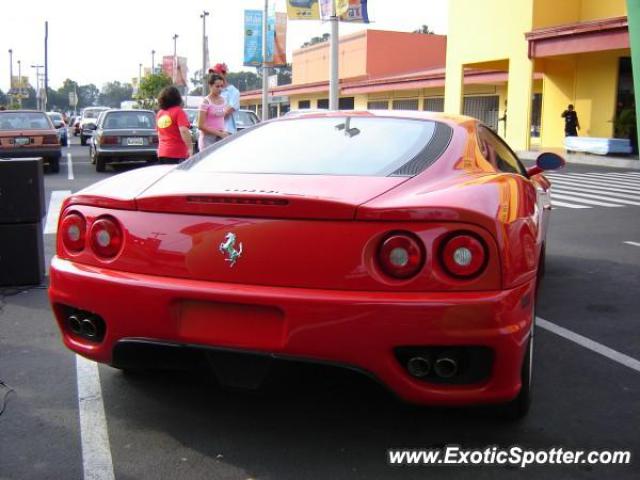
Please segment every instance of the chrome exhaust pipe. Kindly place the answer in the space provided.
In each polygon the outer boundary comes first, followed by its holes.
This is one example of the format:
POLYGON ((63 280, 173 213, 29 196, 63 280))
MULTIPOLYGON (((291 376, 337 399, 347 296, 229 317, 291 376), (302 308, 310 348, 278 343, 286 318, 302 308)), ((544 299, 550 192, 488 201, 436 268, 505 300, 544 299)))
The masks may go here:
POLYGON ((73 314, 68 317, 67 321, 70 329, 73 333, 78 335, 82 333, 82 326, 80 318, 77 315, 73 314))
POLYGON ((458 373, 459 363, 455 355, 450 355, 444 354, 439 356, 435 363, 434 370, 437 375, 442 378, 450 378, 454 376, 458 373))
POLYGON ((91 317, 87 317, 82 320, 81 324, 82 328, 82 333, 85 337, 93 339, 97 337, 98 330, 93 318, 91 317))
POLYGON ((431 369, 431 362, 429 358, 420 356, 416 356, 409 359, 407 363, 407 369, 410 374, 414 377, 418 378, 422 378, 426 376, 430 373, 431 369))

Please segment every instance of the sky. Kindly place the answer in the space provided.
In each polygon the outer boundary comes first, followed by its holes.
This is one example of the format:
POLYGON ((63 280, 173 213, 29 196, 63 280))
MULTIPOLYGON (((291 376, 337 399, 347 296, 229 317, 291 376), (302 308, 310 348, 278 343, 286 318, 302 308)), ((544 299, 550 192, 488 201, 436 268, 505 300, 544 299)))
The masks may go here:
MULTIPOLYGON (((202 65, 202 22, 200 15, 204 9, 209 12, 206 25, 211 63, 226 62, 232 71, 256 70, 243 65, 243 13, 245 9, 263 9, 265 0, 183 0, 176 2, 152 0, 114 0, 83 3, 56 2, 49 0, 21 0, 19 8, 3 8, 0 32, 0 90, 6 92, 9 88, 9 49, 13 49, 13 75, 18 76, 17 60, 21 61, 21 74, 28 77, 33 86, 36 71, 31 65, 44 64, 44 42, 45 20, 49 25, 48 59, 49 65, 49 86, 54 89, 61 87, 64 80, 68 77, 82 85, 92 83, 100 88, 109 81, 131 82, 138 74, 140 65, 150 67, 152 59, 151 51, 156 50, 155 61, 160 64, 162 55, 173 55, 173 36, 177 33, 177 55, 188 57, 189 77, 202 65)), ((340 36, 368 28, 384 30, 412 31, 426 23, 436 34, 447 34, 447 0, 368 0, 370 25, 340 23, 340 36)), ((287 33, 287 60, 291 61, 291 53, 311 38, 330 32, 330 24, 318 21, 289 21, 287 33)), ((277 11, 285 11, 285 0, 269 0, 270 4, 275 1, 277 11)))

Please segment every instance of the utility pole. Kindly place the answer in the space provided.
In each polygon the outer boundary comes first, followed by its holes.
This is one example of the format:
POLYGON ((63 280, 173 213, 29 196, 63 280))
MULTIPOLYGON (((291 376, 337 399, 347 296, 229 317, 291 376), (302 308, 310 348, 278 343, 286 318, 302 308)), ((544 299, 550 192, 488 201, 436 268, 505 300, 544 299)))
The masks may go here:
POLYGON ((11 90, 13 86, 13 62, 12 58, 13 50, 11 49, 8 50, 10 62, 10 70, 9 68, 10 74, 10 81, 9 86, 10 84, 9 90, 11 90))
POLYGON ((139 63, 139 68, 138 85, 138 90, 140 87, 142 76, 142 68, 143 64, 141 63, 139 63))
POLYGON ((206 25, 206 18, 209 14, 209 12, 204 10, 200 16, 202 20, 202 46, 203 50, 202 57, 202 94, 203 96, 207 95, 206 91, 207 79, 207 48, 206 25))
POLYGON ((42 96, 41 95, 42 110, 46 112, 47 106, 48 79, 48 21, 45 21, 45 25, 44 58, 44 92, 42 96))
POLYGON ((267 55, 267 38, 268 16, 268 0, 265 0, 264 5, 264 9, 262 23, 262 121, 267 121, 269 116, 268 93, 268 76, 267 55))
POLYGON ((151 52, 151 73, 154 74, 155 74, 155 55, 156 51, 152 49, 151 52))
POLYGON ((36 89, 37 109, 45 111, 46 105, 40 87, 40 68, 45 67, 42 65, 31 65, 31 68, 34 68, 36 71, 36 89))
POLYGON ((330 22, 331 26, 330 45, 330 61, 329 110, 338 110, 339 102, 338 103, 339 65, 339 20, 336 14, 336 9, 335 2, 332 1, 330 22))
POLYGON ((174 44, 174 54, 173 63, 172 80, 174 84, 176 83, 177 63, 177 42, 178 34, 174 34, 173 38, 174 44))
POLYGON ((20 108, 22 108, 22 87, 21 66, 21 60, 17 60, 18 68, 18 103, 20 108))

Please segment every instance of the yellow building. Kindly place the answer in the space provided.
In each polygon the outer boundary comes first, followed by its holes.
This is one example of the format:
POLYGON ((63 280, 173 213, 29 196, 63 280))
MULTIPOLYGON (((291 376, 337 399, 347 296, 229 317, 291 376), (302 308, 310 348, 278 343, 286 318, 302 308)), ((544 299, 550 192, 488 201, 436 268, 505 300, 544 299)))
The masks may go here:
MULTIPOLYGON (((341 109, 396 109, 446 111, 474 116, 493 128, 517 150, 526 150, 534 146, 562 148, 565 122, 560 116, 568 104, 574 104, 579 117, 582 136, 615 137, 614 120, 619 112, 633 103, 633 93, 626 0, 449 0, 449 30, 447 36, 368 30, 339 38, 340 80, 339 92, 341 109)), ((280 115, 289 109, 328 108, 329 44, 325 42, 294 51, 292 64, 293 84, 271 88, 269 93, 273 101, 270 117, 280 115)), ((241 94, 241 106, 255 110, 260 108, 261 92, 257 90, 241 94)))
POLYGON ((463 100, 468 88, 462 76, 474 70, 502 72, 507 75, 506 82, 486 83, 498 97, 500 116, 505 121, 499 131, 516 150, 527 150, 534 142, 546 147, 562 147, 564 135, 564 122, 560 115, 568 104, 574 104, 579 117, 582 135, 593 137, 614 137, 614 118, 620 110, 633 102, 633 93, 626 5, 626 0, 486 0, 479 2, 464 0, 450 0, 446 79, 445 111, 463 112, 463 100))

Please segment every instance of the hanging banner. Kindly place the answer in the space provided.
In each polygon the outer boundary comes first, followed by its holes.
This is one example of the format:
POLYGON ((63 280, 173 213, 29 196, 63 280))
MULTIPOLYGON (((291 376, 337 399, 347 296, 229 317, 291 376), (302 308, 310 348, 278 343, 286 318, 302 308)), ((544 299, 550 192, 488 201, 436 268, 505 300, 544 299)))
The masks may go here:
POLYGON ((174 76, 174 56, 162 56, 162 71, 170 78, 174 81, 174 85, 181 86, 186 86, 188 77, 187 58, 185 57, 177 57, 177 69, 174 76))
POLYGON ((289 19, 294 20, 320 20, 320 14, 318 0, 287 0, 287 14, 289 19))
POLYGON ((367 0, 287 0, 287 10, 288 18, 292 20, 328 20, 332 15, 332 7, 335 3, 335 11, 340 20, 346 22, 356 22, 369 23, 367 4, 367 0))
MULTIPOLYGON (((368 18, 367 0, 348 0, 348 7, 345 13, 340 16, 340 21, 370 23, 369 16, 368 18)), ((338 2, 341 0, 337 0, 338 2)))
POLYGON ((260 66, 262 63, 262 10, 244 10, 244 57, 243 64, 246 66, 260 66))
POLYGON ((188 74, 187 57, 177 57, 177 72, 175 84, 179 86, 186 86, 188 82, 188 74))
POLYGON ((275 21, 274 52, 272 64, 275 66, 286 65, 287 61, 286 54, 286 43, 287 21, 287 14, 283 12, 276 12, 275 17, 275 21))
MULTIPOLYGON (((274 10, 269 12, 267 20, 267 64, 271 66, 278 66, 286 64, 286 31, 287 15, 274 10)), ((245 10, 245 18, 244 59, 243 64, 246 66, 252 66, 256 67, 262 65, 262 20, 263 12, 260 10, 245 10)))

